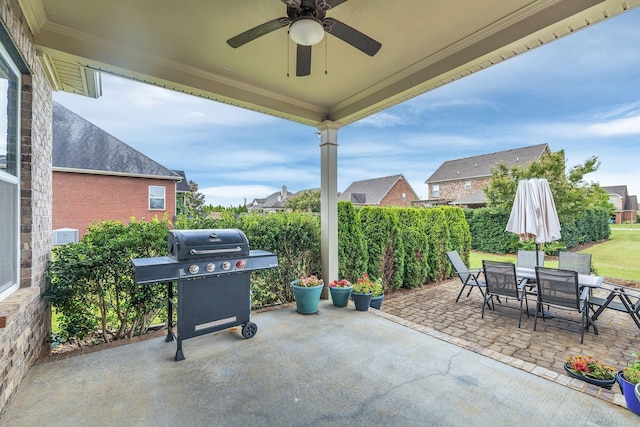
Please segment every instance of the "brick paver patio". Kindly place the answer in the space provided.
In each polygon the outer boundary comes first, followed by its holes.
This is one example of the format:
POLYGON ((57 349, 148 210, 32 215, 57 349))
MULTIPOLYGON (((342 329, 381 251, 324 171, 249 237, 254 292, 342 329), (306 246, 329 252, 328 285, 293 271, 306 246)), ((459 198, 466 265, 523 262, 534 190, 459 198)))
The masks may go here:
MULTIPOLYGON (((584 344, 580 344, 580 324, 559 319, 538 320, 537 330, 533 331, 534 319, 523 314, 522 328, 518 328, 517 301, 508 301, 505 305, 515 308, 495 306, 498 313, 486 310, 484 320, 481 316, 482 297, 476 288, 467 299, 464 293, 456 304, 455 299, 460 289, 460 281, 456 279, 429 285, 419 289, 386 296, 382 306, 382 311, 414 323, 475 344, 481 349, 486 349, 565 375, 563 366, 568 356, 579 354, 591 355, 617 369, 622 369, 627 363, 635 349, 640 348, 640 331, 630 317, 625 313, 607 310, 597 320, 599 335, 595 336, 592 329, 585 331, 584 344)), ((561 310, 557 313, 564 318, 571 318, 579 322, 579 314, 561 310)), ((617 384, 612 391, 619 391, 617 384)), ((530 302, 530 308, 536 306, 530 302)))

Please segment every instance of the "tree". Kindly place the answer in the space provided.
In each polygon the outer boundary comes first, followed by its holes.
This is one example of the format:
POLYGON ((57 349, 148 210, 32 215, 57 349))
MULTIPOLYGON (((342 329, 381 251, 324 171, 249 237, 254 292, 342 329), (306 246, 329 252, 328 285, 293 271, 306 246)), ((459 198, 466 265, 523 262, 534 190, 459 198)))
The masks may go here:
POLYGON ((285 204, 285 207, 294 211, 320 212, 320 190, 306 190, 302 191, 288 199, 285 204))
POLYGON ((596 156, 589 157, 584 163, 572 167, 565 174, 565 156, 564 149, 554 153, 546 153, 539 160, 535 161, 524 167, 515 167, 509 168, 503 164, 497 165, 492 172, 491 182, 484 190, 488 200, 488 207, 495 207, 507 212, 511 210, 517 189, 518 181, 522 179, 539 178, 546 178, 549 183, 560 219, 575 219, 580 212, 590 207, 602 207, 610 211, 612 206, 605 191, 598 184, 585 182, 584 176, 597 170, 601 164, 596 156))
POLYGON ((179 213, 184 213, 190 216, 202 216, 205 214, 204 210, 205 198, 204 194, 198 192, 198 184, 192 180, 189 180, 189 192, 185 194, 184 201, 184 206, 182 211, 179 210, 179 213))

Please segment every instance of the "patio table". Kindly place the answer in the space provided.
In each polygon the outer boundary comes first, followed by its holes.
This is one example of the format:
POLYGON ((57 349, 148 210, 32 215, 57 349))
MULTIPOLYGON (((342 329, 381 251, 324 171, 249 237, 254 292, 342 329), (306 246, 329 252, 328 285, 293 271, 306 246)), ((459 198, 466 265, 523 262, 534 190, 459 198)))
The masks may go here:
MULTIPOLYGON (((598 288, 602 287, 603 281, 603 277, 599 276, 590 275, 578 274, 578 282, 581 287, 598 288)), ((534 268, 516 267, 516 274, 518 277, 525 278, 536 281, 536 273, 534 268)))

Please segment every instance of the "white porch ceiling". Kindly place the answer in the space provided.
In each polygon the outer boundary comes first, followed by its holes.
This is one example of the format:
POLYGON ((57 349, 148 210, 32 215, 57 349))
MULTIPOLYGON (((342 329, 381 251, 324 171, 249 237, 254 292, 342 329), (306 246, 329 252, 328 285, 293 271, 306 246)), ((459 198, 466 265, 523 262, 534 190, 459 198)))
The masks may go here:
POLYGON ((340 20, 382 43, 382 49, 371 58, 331 35, 312 49, 311 76, 295 77, 295 45, 288 40, 286 27, 277 30, 236 49, 227 45, 226 40, 261 23, 286 15, 286 5, 279 0, 193 0, 178 2, 172 0, 18 0, 34 36, 36 48, 54 89, 99 97, 99 91, 87 70, 104 71, 318 127, 325 121, 345 125, 418 95, 639 5, 640 0, 400 0, 349 0, 328 11, 327 16, 340 20))

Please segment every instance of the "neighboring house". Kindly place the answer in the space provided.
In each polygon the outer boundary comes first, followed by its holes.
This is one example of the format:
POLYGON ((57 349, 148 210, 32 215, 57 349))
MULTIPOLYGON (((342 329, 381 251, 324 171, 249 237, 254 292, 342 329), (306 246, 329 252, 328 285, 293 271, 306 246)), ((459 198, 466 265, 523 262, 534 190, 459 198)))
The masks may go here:
POLYGON ((338 197, 338 201, 350 201, 356 206, 411 206, 413 201, 418 200, 418 196, 402 174, 389 176, 354 182, 348 186, 346 190, 338 197))
POLYGON ((609 201, 614 205, 616 209, 614 223, 619 224, 626 222, 637 223, 638 207, 637 195, 628 195, 627 186, 625 185, 621 185, 619 186, 612 186, 602 187, 607 193, 609 197, 609 201))
POLYGON ((186 196, 190 191, 189 184, 186 178, 185 172, 181 170, 171 170, 176 174, 182 177, 182 180, 176 183, 176 209, 178 212, 178 202, 181 202, 184 207, 186 204, 186 196))
POLYGON ((419 202, 425 206, 432 206, 446 204, 452 204, 467 207, 477 207, 486 205, 486 200, 483 189, 490 184, 492 169, 499 164, 504 164, 510 168, 516 166, 525 166, 538 159, 545 153, 549 152, 548 143, 458 159, 446 161, 425 181, 428 187, 428 199, 419 202))
POLYGON ((52 223, 53 229, 76 229, 80 238, 92 222, 102 220, 116 220, 126 224, 134 217, 139 220, 150 220, 156 217, 161 218, 166 215, 172 220, 176 212, 176 183, 183 180, 181 176, 161 165, 57 103, 53 101, 53 169, 52 186, 53 192, 52 223))
POLYGON ((286 202, 288 199, 296 194, 288 191, 286 186, 284 184, 280 192, 276 192, 268 196, 267 198, 255 199, 246 206, 249 212, 255 211, 272 212, 284 211, 286 202))

